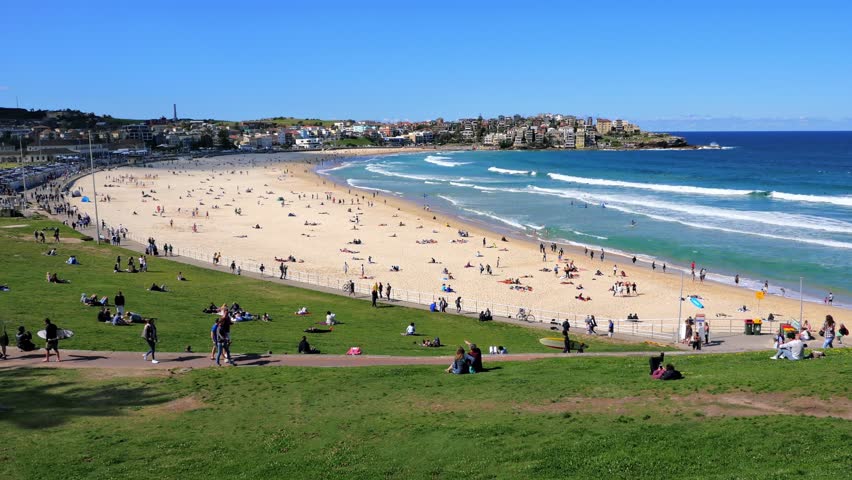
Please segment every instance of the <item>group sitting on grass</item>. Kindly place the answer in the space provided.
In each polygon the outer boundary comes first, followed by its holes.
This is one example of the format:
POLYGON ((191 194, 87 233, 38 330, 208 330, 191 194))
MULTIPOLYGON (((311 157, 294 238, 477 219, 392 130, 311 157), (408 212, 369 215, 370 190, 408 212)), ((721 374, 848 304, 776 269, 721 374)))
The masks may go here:
POLYGON ((34 351, 37 347, 32 341, 32 333, 26 330, 24 326, 19 326, 18 331, 16 335, 16 345, 18 349, 24 352, 34 351))
MULTIPOLYGON (((209 306, 203 309, 202 312, 210 314, 218 314, 221 318, 226 318, 233 323, 256 320, 258 317, 244 309, 236 302, 229 306, 227 304, 223 304, 218 308, 212 301, 209 306)), ((270 321, 270 317, 266 312, 259 318, 265 321, 270 321)))
POLYGON ((668 364, 663 367, 663 363, 665 354, 662 351, 659 356, 652 357, 649 359, 650 371, 650 375, 652 379, 665 380, 676 380, 684 378, 682 374, 671 364, 668 364))
POLYGON ((482 363, 482 354, 477 345, 465 340, 470 350, 466 353, 463 347, 458 348, 452 363, 446 369, 447 373, 457 374, 480 373, 484 371, 482 363))
POLYGON ((108 303, 108 297, 104 296, 99 298, 97 294, 93 294, 90 296, 88 296, 84 293, 81 294, 80 302, 88 306, 97 307, 105 307, 108 303))

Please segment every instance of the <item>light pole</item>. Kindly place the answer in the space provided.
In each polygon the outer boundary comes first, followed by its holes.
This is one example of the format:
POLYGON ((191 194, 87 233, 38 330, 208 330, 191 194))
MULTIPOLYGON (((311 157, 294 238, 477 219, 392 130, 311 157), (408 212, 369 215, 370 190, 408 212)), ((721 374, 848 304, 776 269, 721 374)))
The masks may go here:
POLYGON ((26 206, 26 192, 27 188, 26 183, 26 175, 24 161, 24 154, 22 140, 22 134, 19 133, 19 145, 21 164, 22 183, 24 200, 26 206))
POLYGON ((94 167, 92 145, 92 141, 91 132, 89 132, 89 145, 90 163, 91 173, 93 185, 93 194, 95 211, 96 223, 96 241, 99 246, 100 243, 100 224, 98 212, 96 186, 95 172, 94 167))

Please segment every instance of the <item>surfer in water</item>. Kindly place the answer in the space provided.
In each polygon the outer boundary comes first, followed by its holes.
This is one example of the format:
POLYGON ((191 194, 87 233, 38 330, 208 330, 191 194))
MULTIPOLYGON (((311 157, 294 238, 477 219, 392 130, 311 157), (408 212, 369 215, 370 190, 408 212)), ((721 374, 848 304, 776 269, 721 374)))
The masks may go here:
POLYGON ((638 224, 637 223, 635 220, 631 220, 631 225, 629 226, 634 227, 638 224))

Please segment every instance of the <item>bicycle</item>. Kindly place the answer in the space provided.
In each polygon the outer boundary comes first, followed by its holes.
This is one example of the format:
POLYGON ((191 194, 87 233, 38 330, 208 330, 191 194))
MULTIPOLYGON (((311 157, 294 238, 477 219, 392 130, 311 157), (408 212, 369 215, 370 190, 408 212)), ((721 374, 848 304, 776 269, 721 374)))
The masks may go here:
POLYGON ((518 311, 516 317, 518 320, 525 321, 530 323, 534 323, 536 320, 534 315, 528 312, 524 309, 523 308, 518 311))

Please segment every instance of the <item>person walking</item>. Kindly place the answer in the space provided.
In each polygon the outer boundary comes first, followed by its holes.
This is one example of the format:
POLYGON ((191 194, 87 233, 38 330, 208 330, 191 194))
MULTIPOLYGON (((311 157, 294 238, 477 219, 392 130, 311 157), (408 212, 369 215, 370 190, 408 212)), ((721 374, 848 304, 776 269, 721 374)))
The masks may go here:
POLYGON ((8 357, 7 352, 7 348, 9 344, 9 337, 7 332, 5 323, 3 323, 3 329, 1 334, 0 332, 0 359, 7 359, 8 357))
POLYGON ((391 285, 392 284, 388 283, 385 288, 386 288, 386 298, 389 302, 391 299, 391 285))
POLYGON ((570 339, 567 330, 563 330, 563 349, 562 353, 570 353, 570 339))
POLYGON ((284 276, 285 268, 283 263, 280 263, 279 266, 280 275, 279 279, 284 279, 284 276))
POLYGON ((457 313, 461 313, 462 309, 462 298, 459 296, 458 296, 455 301, 455 305, 456 307, 457 313))
POLYGON ((261 276, 263 276, 265 271, 265 267, 263 263, 261 263, 259 267, 259 271, 261 276))
POLYGON ((835 322, 832 315, 826 315, 824 324, 819 333, 825 338, 822 348, 833 348, 833 341, 835 337, 835 322))
POLYGON ((116 307, 116 310, 119 315, 123 316, 125 312, 125 298, 121 290, 114 298, 114 303, 116 307))
POLYGON ((614 323, 612 319, 609 319, 608 324, 608 337, 611 338, 613 337, 614 333, 614 323))
POLYGON ((374 284, 371 290, 371 297, 372 301, 371 306, 373 307, 377 307, 378 289, 378 285, 374 284))
POLYGON ((158 341, 157 331, 153 319, 149 318, 145 320, 145 325, 143 328, 141 336, 145 339, 149 347, 148 352, 143 355, 143 360, 147 361, 147 360, 150 355, 152 364, 158 364, 159 362, 155 357, 156 344, 158 341))
POLYGON ((57 363, 61 361, 58 345, 59 339, 59 334, 58 327, 54 324, 53 324, 49 318, 45 318, 44 322, 45 324, 45 331, 46 347, 45 345, 46 355, 43 362, 50 362, 51 350, 55 351, 57 360, 57 363))
POLYGON ((227 362, 233 366, 237 366, 231 357, 230 346, 231 343, 230 330, 231 321, 227 316, 219 319, 219 325, 216 330, 217 342, 217 349, 216 362, 217 366, 221 366, 221 359, 223 352, 225 353, 227 362))

